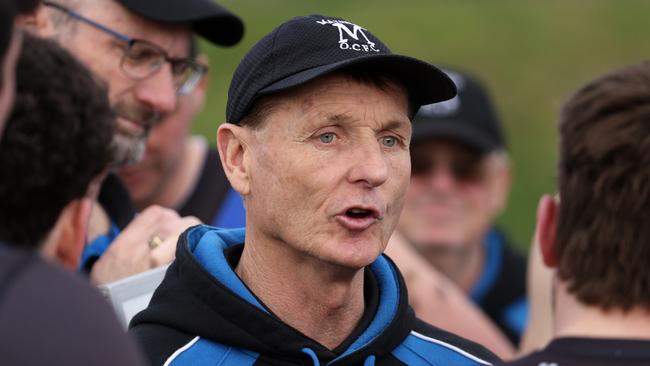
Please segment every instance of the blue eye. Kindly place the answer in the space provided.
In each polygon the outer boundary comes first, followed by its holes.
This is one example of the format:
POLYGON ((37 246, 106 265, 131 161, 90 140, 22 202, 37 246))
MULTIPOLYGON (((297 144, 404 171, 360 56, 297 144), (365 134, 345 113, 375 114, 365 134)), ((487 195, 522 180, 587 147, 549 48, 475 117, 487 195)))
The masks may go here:
POLYGON ((327 144, 332 143, 336 136, 334 133, 324 133, 319 136, 319 140, 323 143, 327 144))
POLYGON ((397 138, 393 136, 384 136, 386 137, 382 137, 381 140, 382 145, 386 146, 387 147, 392 147, 396 145, 397 143, 397 138))

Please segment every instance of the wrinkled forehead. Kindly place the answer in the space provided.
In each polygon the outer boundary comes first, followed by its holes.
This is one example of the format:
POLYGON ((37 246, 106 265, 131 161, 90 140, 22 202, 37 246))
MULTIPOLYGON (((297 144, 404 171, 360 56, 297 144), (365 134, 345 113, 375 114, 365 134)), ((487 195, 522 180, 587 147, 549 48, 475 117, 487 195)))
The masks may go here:
MULTIPOLYGON (((283 93, 276 101, 280 104, 284 103, 292 104, 305 114, 317 112, 324 115, 337 114, 344 110, 354 112, 357 107, 361 108, 365 101, 372 102, 377 100, 378 96, 387 102, 394 101, 396 108, 392 109, 391 113, 408 116, 409 107, 407 90, 397 81, 365 75, 353 75, 342 73, 330 74, 283 93)), ((386 111, 382 117, 389 118, 399 118, 394 115, 385 115, 386 111)))
POLYGON ((283 125, 287 128, 309 128, 305 123, 326 120, 340 124, 348 121, 342 118, 347 116, 359 122, 371 120, 389 122, 399 122, 406 135, 411 136, 411 125, 409 111, 409 105, 406 89, 399 84, 384 80, 376 81, 359 79, 348 75, 331 74, 309 82, 298 87, 262 96, 255 101, 254 105, 244 119, 243 126, 256 131, 267 127, 275 129, 283 125), (284 123, 288 117, 294 119, 291 124, 284 123), (366 106, 373 104, 372 108, 366 106))

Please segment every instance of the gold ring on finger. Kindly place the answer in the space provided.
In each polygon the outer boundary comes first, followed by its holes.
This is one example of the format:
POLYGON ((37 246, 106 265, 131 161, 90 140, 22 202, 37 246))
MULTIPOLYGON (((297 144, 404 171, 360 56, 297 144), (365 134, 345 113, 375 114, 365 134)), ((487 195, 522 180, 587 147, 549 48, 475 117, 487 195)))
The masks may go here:
POLYGON ((160 246, 163 242, 163 241, 159 236, 155 235, 148 241, 148 245, 151 250, 153 250, 160 246))

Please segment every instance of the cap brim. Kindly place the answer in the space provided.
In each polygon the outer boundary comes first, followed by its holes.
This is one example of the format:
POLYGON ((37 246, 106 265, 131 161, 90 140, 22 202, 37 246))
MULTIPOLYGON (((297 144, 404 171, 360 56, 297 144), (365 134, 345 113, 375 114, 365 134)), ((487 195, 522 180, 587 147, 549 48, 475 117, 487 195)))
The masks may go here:
POLYGON ((463 122, 453 119, 420 120, 417 116, 413 123, 413 132, 411 145, 433 139, 442 139, 454 141, 462 144, 481 153, 486 153, 499 149, 498 145, 491 141, 491 139, 476 131, 476 129, 470 128, 463 122))
POLYGON ((131 0, 118 0, 128 9, 149 20, 175 24, 186 23, 190 24, 195 32, 209 41, 222 46, 232 46, 240 41, 244 31, 244 24, 240 18, 226 9, 211 0, 159 0, 153 1, 131 0))
POLYGON ((451 99, 456 95, 456 88, 454 83, 444 72, 425 62, 406 56, 390 54, 376 54, 346 60, 313 68, 299 72, 274 83, 260 90, 257 95, 269 94, 299 86, 317 78, 352 66, 366 65, 383 70, 396 77, 403 82, 409 92, 409 99, 419 106, 451 99))

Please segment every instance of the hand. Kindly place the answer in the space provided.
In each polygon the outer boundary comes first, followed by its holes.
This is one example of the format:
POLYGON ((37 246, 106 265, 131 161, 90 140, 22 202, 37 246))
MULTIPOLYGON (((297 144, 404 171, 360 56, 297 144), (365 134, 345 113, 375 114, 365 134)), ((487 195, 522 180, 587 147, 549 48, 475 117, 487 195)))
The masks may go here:
POLYGON ((102 284, 115 281, 171 262, 175 256, 176 245, 179 235, 189 227, 200 224, 198 219, 191 216, 181 217, 173 210, 154 205, 149 207, 136 216, 132 222, 119 234, 106 251, 95 263, 90 274, 91 281, 96 284, 102 284), (150 243, 155 237, 161 239, 154 248, 150 243))

